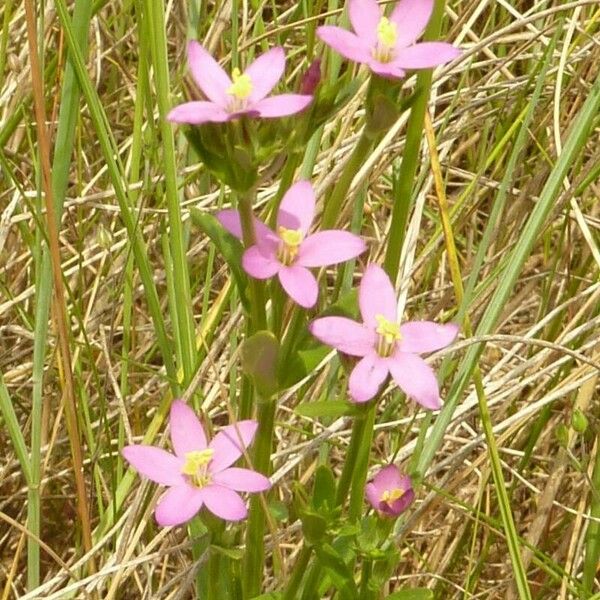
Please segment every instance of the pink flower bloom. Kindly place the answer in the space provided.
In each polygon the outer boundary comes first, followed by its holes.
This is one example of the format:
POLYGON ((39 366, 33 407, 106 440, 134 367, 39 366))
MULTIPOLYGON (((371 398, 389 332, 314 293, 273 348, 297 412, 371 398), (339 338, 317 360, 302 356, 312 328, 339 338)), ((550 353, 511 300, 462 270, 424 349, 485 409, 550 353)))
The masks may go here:
POLYGON ((408 508, 413 501, 415 496, 410 478, 402 475, 399 469, 394 465, 389 465, 380 470, 375 476, 372 481, 367 484, 365 490, 368 501, 382 516, 397 517, 408 508))
POLYGON ((318 318, 309 325, 311 333, 324 343, 333 347, 344 353, 361 358, 351 373, 349 380, 349 394, 355 402, 366 402, 374 397, 389 373, 397 384, 406 394, 424 407, 430 409, 438 409, 441 405, 437 380, 433 371, 418 354, 434 351, 449 345, 457 336, 458 326, 453 323, 442 325, 427 321, 413 321, 398 325, 398 318, 395 291, 389 278, 381 267, 371 263, 366 269, 359 288, 359 304, 363 323, 337 316, 318 318))
POLYGON ((375 73, 385 77, 402 78, 405 74, 405 69, 420 69, 434 67, 450 61, 459 56, 460 51, 450 44, 442 42, 430 42, 414 43, 422 34, 433 10, 434 0, 400 0, 388 18, 383 13, 376 0, 349 0, 349 18, 355 33, 333 26, 323 26, 318 28, 317 33, 322 40, 343 56, 353 61, 366 64, 375 73))
POLYGON ((232 79, 204 48, 197 41, 190 41, 188 47, 188 63, 195 82, 208 99, 207 101, 193 101, 182 104, 171 110, 167 118, 173 122, 197 125, 208 122, 226 122, 244 115, 254 117, 271 118, 287 116, 303 110, 313 100, 311 95, 284 94, 267 97, 282 76, 285 68, 285 57, 283 48, 275 47, 260 56, 242 73, 237 68, 232 71, 232 79))
POLYGON ((156 521, 162 526, 178 525, 187 522, 204 506, 218 517, 230 521, 239 521, 247 516, 247 507, 237 492, 259 492, 269 489, 271 484, 265 476, 250 469, 230 467, 251 443, 257 428, 257 422, 252 420, 240 421, 223 429, 208 443, 203 427, 193 410, 180 400, 172 402, 170 417, 170 433, 175 455, 158 447, 143 445, 130 445, 123 448, 122 454, 140 474, 155 482, 169 487, 158 503, 155 512, 156 521))
MULTIPOLYGON (((367 247, 360 237, 349 232, 338 230, 326 230, 307 235, 314 216, 315 206, 315 193, 309 181, 298 181, 288 189, 281 202, 277 216, 277 234, 256 218, 255 222, 256 244, 246 249, 242 261, 243 268, 251 276, 258 279, 266 279, 277 275, 282 286, 290 297, 300 305, 306 308, 313 307, 317 300, 318 290, 317 281, 308 268, 325 266, 344 262, 361 254, 367 247)), ((223 226, 236 237, 242 239, 242 229, 238 211, 229 209, 218 212, 217 217, 223 226)))

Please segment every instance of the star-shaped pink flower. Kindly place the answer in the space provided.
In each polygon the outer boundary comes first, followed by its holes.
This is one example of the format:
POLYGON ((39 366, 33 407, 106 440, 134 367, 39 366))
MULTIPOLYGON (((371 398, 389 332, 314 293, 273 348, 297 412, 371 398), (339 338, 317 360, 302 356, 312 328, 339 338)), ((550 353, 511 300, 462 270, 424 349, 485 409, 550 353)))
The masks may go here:
POLYGON ((407 476, 403 476, 397 466, 393 465, 388 465, 380 470, 375 476, 372 481, 367 484, 365 490, 368 501, 382 516, 392 517, 396 517, 406 510, 414 500, 415 495, 412 486, 411 479, 407 476))
POLYGON ((162 526, 172 526, 187 522, 204 506, 218 517, 230 521, 239 521, 247 516, 247 507, 237 492, 260 492, 269 489, 271 484, 265 476, 253 470, 229 466, 239 459, 243 452, 251 443, 257 428, 257 422, 252 420, 240 421, 223 429, 208 443, 203 427, 193 410, 182 401, 176 400, 172 403, 170 415, 170 431, 174 454, 155 446, 141 445, 129 445, 123 448, 122 453, 129 463, 142 475, 155 482, 170 487, 160 500, 155 510, 156 521, 162 526))
MULTIPOLYGON (((273 231, 260 221, 255 219, 256 244, 245 250, 242 260, 242 266, 249 275, 258 279, 266 279, 277 275, 282 286, 290 297, 301 306, 309 309, 316 303, 318 295, 318 283, 309 268, 326 266, 344 262, 361 254, 366 248, 364 241, 358 236, 342 230, 325 230, 308 235, 315 211, 315 194, 310 182, 302 180, 297 182, 288 189, 281 202, 277 216, 277 232, 273 231)), ((223 226, 236 237, 242 239, 242 229, 238 210, 229 209, 218 212, 217 217, 223 226)))
POLYGON ((399 78, 404 77, 406 69, 419 69, 435 67, 450 61, 459 56, 460 51, 450 44, 443 42, 430 42, 414 43, 422 34, 433 12, 434 0, 400 0, 388 18, 383 13, 376 0, 349 0, 348 4, 350 21, 355 33, 335 26, 322 26, 316 31, 322 40, 343 56, 353 61, 366 64, 375 73, 385 77, 399 78))
POLYGON ((285 66, 285 56, 283 48, 275 47, 260 56, 242 73, 238 69, 234 69, 231 78, 205 49, 197 41, 190 41, 188 47, 188 63, 195 82, 209 100, 188 102, 177 106, 170 111, 167 118, 173 122, 197 125, 208 122, 226 122, 244 115, 253 117, 270 118, 287 116, 302 111, 312 100, 312 95, 284 94, 266 97, 282 77, 285 66))
POLYGON ((373 398, 386 378, 390 373, 396 383, 406 394, 424 407, 430 409, 440 409, 441 402, 435 373, 418 354, 431 352, 449 345, 457 336, 458 326, 451 323, 442 325, 428 321, 414 321, 398 324, 398 318, 395 291, 389 278, 381 267, 371 263, 366 269, 359 288, 359 306, 363 321, 359 323, 348 318, 335 316, 319 318, 313 321, 309 327, 312 334, 321 341, 348 355, 361 357, 349 377, 349 394, 354 401, 359 403, 368 401, 373 398))

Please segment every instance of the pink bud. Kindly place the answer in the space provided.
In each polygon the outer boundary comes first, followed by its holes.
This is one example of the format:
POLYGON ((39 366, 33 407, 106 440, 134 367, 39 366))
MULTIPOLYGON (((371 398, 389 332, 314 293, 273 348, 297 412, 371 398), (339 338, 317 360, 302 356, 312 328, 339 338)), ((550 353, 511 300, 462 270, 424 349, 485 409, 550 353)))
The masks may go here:
POLYGON ((299 89, 300 93, 304 95, 312 95, 319 83, 321 78, 321 71, 320 66, 321 62, 319 58, 315 58, 312 62, 304 74, 301 81, 299 89))

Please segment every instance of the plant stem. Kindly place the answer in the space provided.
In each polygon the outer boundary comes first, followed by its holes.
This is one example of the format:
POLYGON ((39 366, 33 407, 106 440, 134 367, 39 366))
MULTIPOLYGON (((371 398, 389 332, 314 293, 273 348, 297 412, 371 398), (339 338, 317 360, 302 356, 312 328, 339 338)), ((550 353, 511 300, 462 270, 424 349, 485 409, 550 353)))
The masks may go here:
POLYGON ((364 128, 358 142, 347 161, 339 179, 333 186, 332 192, 326 200, 321 222, 321 229, 329 229, 334 226, 339 215, 353 179, 361 164, 371 148, 372 140, 367 134, 364 128))
POLYGON ((297 597, 297 593, 303 577, 306 571, 312 552, 312 548, 304 544, 299 553, 290 579, 282 600, 295 600, 297 597))
POLYGON ((367 476, 376 415, 377 401, 374 400, 370 402, 365 420, 363 434, 359 444, 358 450, 354 466, 354 473, 350 495, 349 519, 352 523, 358 521, 362 513, 363 508, 364 492, 367 476))
MULTIPOLYGON (((389 238, 384 263, 384 267, 393 282, 397 279, 401 252, 404 240, 407 221, 413 195, 413 184, 419 161, 420 150, 423 133, 423 122, 426 108, 428 103, 432 79, 432 69, 419 71, 416 87, 419 95, 412 108, 407 127, 404 150, 398 175, 395 179, 394 192, 395 199, 393 204, 389 238)), ((434 10, 424 37, 426 41, 438 39, 441 29, 445 0, 437 0, 435 4, 434 10)))
MULTIPOLYGON (((252 598, 260 593, 264 562, 264 537, 266 517, 264 511, 262 498, 258 495, 254 495, 250 502, 250 512, 247 526, 246 547, 244 558, 243 581, 244 597, 252 598)), ((274 400, 258 403, 257 414, 257 420, 259 424, 253 455, 253 468, 266 475, 270 473, 271 461, 271 452, 275 418, 277 404, 274 400)))
MULTIPOLYGON (((252 201, 254 197, 254 190, 247 193, 238 195, 238 207, 242 229, 244 247, 248 248, 256 243, 256 237, 254 225, 254 216, 252 206, 252 201)), ((266 328, 266 317, 265 308, 264 287, 262 282, 250 277, 252 312, 252 322, 251 331, 255 332, 266 328)))
POLYGON ((373 564, 372 560, 365 558, 363 562, 361 572, 360 589, 360 593, 359 600, 371 600, 372 596, 372 592, 369 589, 369 583, 372 572, 373 564))
POLYGON ((351 485, 356 466, 356 459, 364 434, 366 422, 365 416, 354 418, 350 442, 347 450, 344 464, 337 488, 336 495, 336 505, 339 506, 343 504, 346 498, 351 485))

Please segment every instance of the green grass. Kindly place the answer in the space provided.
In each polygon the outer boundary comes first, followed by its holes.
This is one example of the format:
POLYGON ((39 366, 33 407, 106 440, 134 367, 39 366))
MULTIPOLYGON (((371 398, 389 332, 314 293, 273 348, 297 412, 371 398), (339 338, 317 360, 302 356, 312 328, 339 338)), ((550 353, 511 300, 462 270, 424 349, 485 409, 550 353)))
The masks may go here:
MULTIPOLYGON (((394 460, 419 480, 418 500, 388 538, 401 554, 383 589, 390 592, 401 584, 432 589, 435 598, 590 598, 598 596, 600 485, 598 379, 600 315, 600 237, 598 132, 600 127, 599 10, 597 2, 484 3, 440 1, 428 34, 458 41, 466 55, 455 66, 406 80, 403 98, 419 92, 394 126, 394 136, 364 137, 365 71, 354 70, 350 100, 311 136, 306 148, 262 173, 258 188, 259 210, 267 218, 290 180, 311 177, 327 224, 351 228, 369 239, 369 252, 357 261, 357 274, 369 260, 383 264, 398 281, 408 318, 461 321, 464 342, 436 358, 445 402, 441 412, 430 416, 389 389, 377 406, 372 453, 359 452, 351 440, 352 421, 302 416, 293 410, 296 404, 343 397, 346 376, 338 358, 324 360, 293 393, 283 392, 274 405, 275 443, 271 463, 279 559, 267 537, 265 572, 244 573, 246 590, 293 588, 286 597, 330 596, 331 570, 319 568, 303 541, 293 500, 299 480, 311 491, 317 466, 331 464, 349 497, 349 520, 362 515, 361 474, 353 491, 343 466, 347 451, 372 467, 394 460), (440 161, 431 160, 423 128, 429 111, 440 161), (577 431, 571 419, 576 407, 588 417, 586 432, 577 431), (439 199, 446 195, 449 230, 443 230, 439 199)), ((159 531, 151 514, 157 487, 141 481, 121 460, 119 450, 126 442, 162 443, 171 398, 184 396, 217 428, 256 406, 253 390, 241 373, 238 348, 247 333, 235 282, 220 253, 190 218, 190 208, 213 212, 237 199, 206 170, 180 131, 165 120, 166 112, 192 90, 185 66, 185 36, 198 37, 231 69, 275 44, 286 43, 288 90, 294 89, 313 57, 322 56, 323 76, 332 81, 349 67, 314 37, 317 24, 339 21, 343 2, 164 2, 145 0, 55 3, 56 11, 38 15, 37 26, 51 155, 51 190, 60 227, 60 253, 64 298, 54 298, 42 174, 23 6, 11 0, 0 7, 0 440, 4 452, 0 480, 0 598, 170 598, 193 588, 197 562, 210 555, 211 593, 235 596, 234 581, 261 557, 243 553, 242 529, 227 530, 222 539, 234 552, 206 552, 206 536, 187 541, 185 528, 159 531), (65 310, 94 548, 85 553, 63 402, 65 374, 60 368, 54 306, 65 310)), ((351 282, 351 271, 339 269, 340 279, 321 277, 321 298, 343 297, 351 282)), ((273 524, 259 525, 263 506, 255 500, 252 532, 259 539, 273 524)), ((290 322, 281 296, 274 296, 274 319, 285 328, 290 322)), ((269 440, 262 438, 259 460, 264 462, 269 440)))

